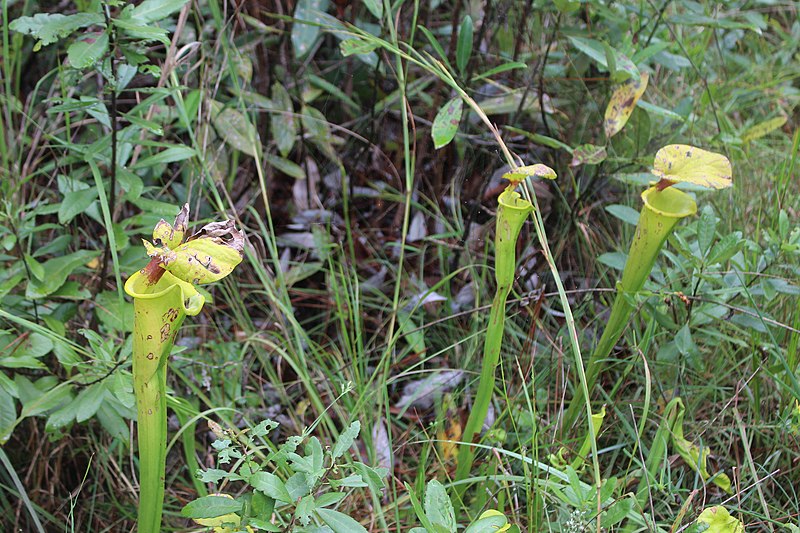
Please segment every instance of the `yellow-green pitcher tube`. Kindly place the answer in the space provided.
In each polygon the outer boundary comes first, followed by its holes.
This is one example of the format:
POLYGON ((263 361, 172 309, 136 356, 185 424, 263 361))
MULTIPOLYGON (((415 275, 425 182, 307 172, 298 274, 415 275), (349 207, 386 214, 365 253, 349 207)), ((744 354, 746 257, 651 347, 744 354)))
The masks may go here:
MULTIPOLYGON (((490 313, 484 344, 482 367, 475 399, 462 435, 462 442, 469 443, 461 446, 457 459, 456 480, 463 480, 470 472, 474 455, 473 447, 468 445, 479 432, 486 418, 494 386, 495 369, 498 365, 504 329, 506 301, 515 277, 517 240, 522 227, 533 209, 531 203, 521 198, 518 193, 509 188, 499 195, 495 240, 495 278, 497 286, 490 313)), ((461 494, 467 485, 460 485, 458 489, 461 494)))
POLYGON ((167 361, 178 330, 185 317, 199 314, 205 300, 191 284, 181 280, 167 271, 156 283, 151 285, 147 275, 137 272, 126 281, 125 292, 134 298, 133 374, 137 411, 137 429, 139 456, 139 474, 140 496, 138 519, 138 533, 160 533, 165 481, 166 441, 166 381, 167 361))
MULTIPOLYGON (((657 187, 652 187, 641 193, 644 203, 621 279, 617 285, 617 292, 608 321, 602 335, 590 357, 586 367, 587 390, 591 391, 602 367, 599 363, 609 355, 624 331, 634 309, 629 300, 630 296, 641 290, 651 271, 661 248, 677 223, 683 218, 695 214, 698 207, 690 195, 671 187, 659 191, 657 187)), ((575 395, 571 401, 565 417, 564 429, 571 427, 583 403, 583 395, 580 388, 576 388, 575 395)))

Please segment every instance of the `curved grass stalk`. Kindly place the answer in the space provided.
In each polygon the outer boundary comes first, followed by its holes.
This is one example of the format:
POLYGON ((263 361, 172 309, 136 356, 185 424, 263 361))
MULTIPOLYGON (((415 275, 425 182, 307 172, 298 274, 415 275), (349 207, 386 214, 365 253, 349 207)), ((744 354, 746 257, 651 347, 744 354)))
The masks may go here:
MULTIPOLYGON (((509 188, 500 195, 496 224, 495 247, 495 277, 497 285, 490 312, 489 321, 484 341, 482 365, 476 396, 461 438, 463 442, 471 443, 475 435, 478 434, 486 418, 494 387, 495 370, 498 365, 506 315, 506 301, 512 287, 516 265, 516 245, 521 228, 533 209, 531 202, 521 198, 519 194, 509 188)), ((462 446, 459 451, 457 460, 456 481, 463 480, 470 472, 475 452, 471 446, 462 446)), ((459 486, 459 490, 463 493, 465 486, 459 486)))

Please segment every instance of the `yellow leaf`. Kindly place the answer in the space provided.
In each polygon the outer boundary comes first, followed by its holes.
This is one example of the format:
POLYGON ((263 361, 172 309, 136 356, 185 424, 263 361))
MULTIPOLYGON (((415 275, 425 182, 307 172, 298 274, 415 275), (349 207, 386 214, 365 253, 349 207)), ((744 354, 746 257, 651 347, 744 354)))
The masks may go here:
POLYGON ((457 452, 457 443, 461 440, 462 432, 462 428, 459 419, 456 417, 448 418, 444 422, 445 426, 438 431, 437 439, 439 440, 443 460, 446 462, 455 457, 457 452))
MULTIPOLYGON (((506 518, 500 511, 494 509, 490 509, 485 511, 479 516, 479 520, 495 516, 506 518)), ((506 531, 510 529, 511 524, 507 523, 495 530, 497 533, 501 533, 506 531)))
POLYGON ((713 506, 704 510, 697 519, 697 522, 709 525, 706 533, 745 533, 744 524, 739 520, 731 516, 724 506, 713 506))
POLYGON ((504 174, 503 178, 513 182, 519 182, 528 177, 536 177, 548 179, 556 179, 557 176, 555 171, 551 168, 543 164, 534 164, 515 168, 511 171, 504 174))
POLYGON ((184 281, 195 284, 205 284, 220 280, 229 274, 241 261, 243 257, 244 238, 241 233, 235 229, 232 219, 222 223, 212 223, 205 226, 185 243, 166 253, 161 256, 161 263, 163 268, 184 281))
POLYGON ((623 128, 629 119, 637 103, 645 91, 648 84, 649 77, 648 73, 642 73, 639 79, 632 78, 619 85, 614 91, 605 111, 604 122, 604 129, 607 138, 611 138, 623 128))
POLYGON ((782 127, 787 121, 787 116, 780 116, 765 121, 755 125, 747 129, 742 136, 742 141, 746 143, 765 136, 771 132, 782 127))
POLYGON ((715 189, 720 189, 732 186, 732 171, 730 161, 723 155, 703 150, 689 145, 676 144, 663 147, 656 154, 652 173, 663 180, 667 180, 671 182, 684 182, 715 189))

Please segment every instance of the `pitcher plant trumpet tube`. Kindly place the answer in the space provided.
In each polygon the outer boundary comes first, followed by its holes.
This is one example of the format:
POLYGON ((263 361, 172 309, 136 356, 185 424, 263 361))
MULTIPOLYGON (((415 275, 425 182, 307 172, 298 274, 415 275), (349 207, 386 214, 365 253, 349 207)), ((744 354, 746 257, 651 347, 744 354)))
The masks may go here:
MULTIPOLYGON (((495 247, 495 268, 496 292, 493 299, 484 344, 481 372, 473 405, 462 435, 462 442, 471 443, 480 430, 486 418, 494 386, 495 369, 498 365, 504 329, 506 301, 512 287, 515 276, 517 239, 524 223, 533 210, 533 206, 513 190, 515 183, 514 182, 499 196, 496 224, 495 247)), ((462 480, 469 474, 474 456, 473 447, 464 445, 458 450, 456 480, 462 480)))
MULTIPOLYGON (((681 219, 695 214, 697 210, 696 202, 690 195, 673 187, 675 183, 684 182, 711 188, 723 188, 732 185, 730 163, 724 156, 686 145, 668 145, 657 152, 652 173, 661 179, 640 195, 644 202, 621 278, 616 287, 617 291, 610 315, 602 335, 588 361, 585 371, 587 390, 591 391, 602 369, 601 361, 608 357, 622 334, 634 310, 631 297, 642 289, 666 240, 681 219)), ((563 427, 568 428, 573 425, 583 402, 583 393, 581 387, 577 387, 565 415, 563 427)))
POLYGON ((242 234, 234 228, 232 221, 208 224, 182 244, 190 211, 185 204, 172 225, 161 219, 153 233, 153 244, 143 241, 151 260, 145 268, 133 274, 125 284, 125 292, 134 299, 133 366, 134 395, 136 399, 140 497, 138 515, 138 533, 160 533, 165 483, 165 468, 167 439, 166 414, 166 382, 168 358, 178 331, 186 316, 194 316, 200 312, 206 300, 193 285, 216 281, 229 274, 242 259, 244 242, 242 234))

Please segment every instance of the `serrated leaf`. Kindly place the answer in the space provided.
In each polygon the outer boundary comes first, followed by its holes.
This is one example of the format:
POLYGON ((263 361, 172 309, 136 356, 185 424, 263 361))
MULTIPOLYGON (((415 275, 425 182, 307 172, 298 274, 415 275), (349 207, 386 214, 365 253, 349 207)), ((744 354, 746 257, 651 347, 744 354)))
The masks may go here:
POLYGON ((663 147, 656 154, 652 173, 660 178, 674 182, 683 182, 716 189, 726 188, 732 186, 732 171, 730 162, 725 156, 688 145, 676 144, 663 147))
POLYGON ((318 37, 322 28, 318 25, 305 24, 303 21, 311 22, 322 25, 323 21, 322 14, 326 12, 329 5, 329 0, 298 0, 295 9, 291 35, 291 39, 296 58, 302 58, 310 51, 318 37))
POLYGON ((233 148, 253 157, 256 157, 260 150, 261 144, 257 130, 246 115, 235 109, 229 107, 225 108, 218 102, 212 101, 212 121, 216 130, 222 139, 233 148))
POLYGON ((579 166, 585 164, 597 165, 606 159, 607 155, 605 146, 598 146, 590 144, 585 144, 575 148, 572 153, 573 157, 570 166, 579 166))
POLYGON ((131 13, 131 17, 143 22, 154 22, 162 20, 180 9, 186 4, 188 0, 145 0, 135 7, 131 13))
POLYGON ((472 52, 473 44, 473 36, 474 28, 473 21, 470 15, 465 15, 461 23, 458 34, 456 53, 456 62, 459 72, 464 75, 472 52))
POLYGON ((331 452, 332 459, 335 460, 343 456, 352 446, 360 431, 361 426, 359 421, 354 421, 350 426, 339 435, 331 452))
POLYGON ((109 40, 108 33, 102 32, 100 33, 89 33, 84 35, 75 42, 70 45, 67 52, 70 65, 77 69, 84 69, 92 66, 99 61, 101 57, 105 54, 108 48, 109 40))
POLYGON ((275 109, 270 118, 271 126, 271 131, 279 151, 283 157, 287 156, 293 147, 297 133, 297 125, 293 115, 294 111, 292 100, 286 89, 277 81, 272 87, 272 99, 275 109))
POLYGON ((342 56, 347 57, 353 55, 366 54, 371 52, 378 48, 377 43, 365 41, 358 38, 350 38, 340 41, 339 46, 342 56))
POLYGON ((98 192, 96 188, 92 187, 86 189, 66 192, 62 201, 59 207, 58 218, 60 224, 67 224, 79 214, 84 213, 95 200, 97 198, 98 192))
POLYGON ((451 142, 457 132, 461 118, 463 109, 463 100, 459 97, 455 97, 443 105, 438 112, 435 118, 432 126, 431 133, 435 148, 438 149, 445 146, 451 142))
POLYGON ((8 27, 13 31, 30 35, 38 39, 35 50, 53 43, 62 38, 66 37, 78 29, 94 25, 104 25, 104 17, 100 14, 81 13, 70 15, 64 15, 57 13, 39 13, 30 17, 21 17, 12 21, 8 27))
POLYGON ((242 511, 242 503, 234 499, 227 496, 215 495, 210 495, 199 498, 187 504, 181 511, 182 516, 193 519, 211 519, 242 511))
POLYGON ((367 530, 358 522, 346 514, 326 508, 319 508, 314 511, 324 523, 336 533, 367 533, 367 530))
POLYGON ((625 125, 629 119, 637 103, 643 94, 648 84, 649 76, 647 73, 643 73, 639 78, 632 78, 618 86, 613 93, 605 111, 604 126, 606 137, 610 138, 620 131, 625 125))
POLYGON ((425 492, 424 505, 425 513, 428 519, 435 525, 440 525, 453 533, 456 529, 456 523, 454 509, 451 501, 443 485, 436 480, 431 480, 428 484, 425 492))

